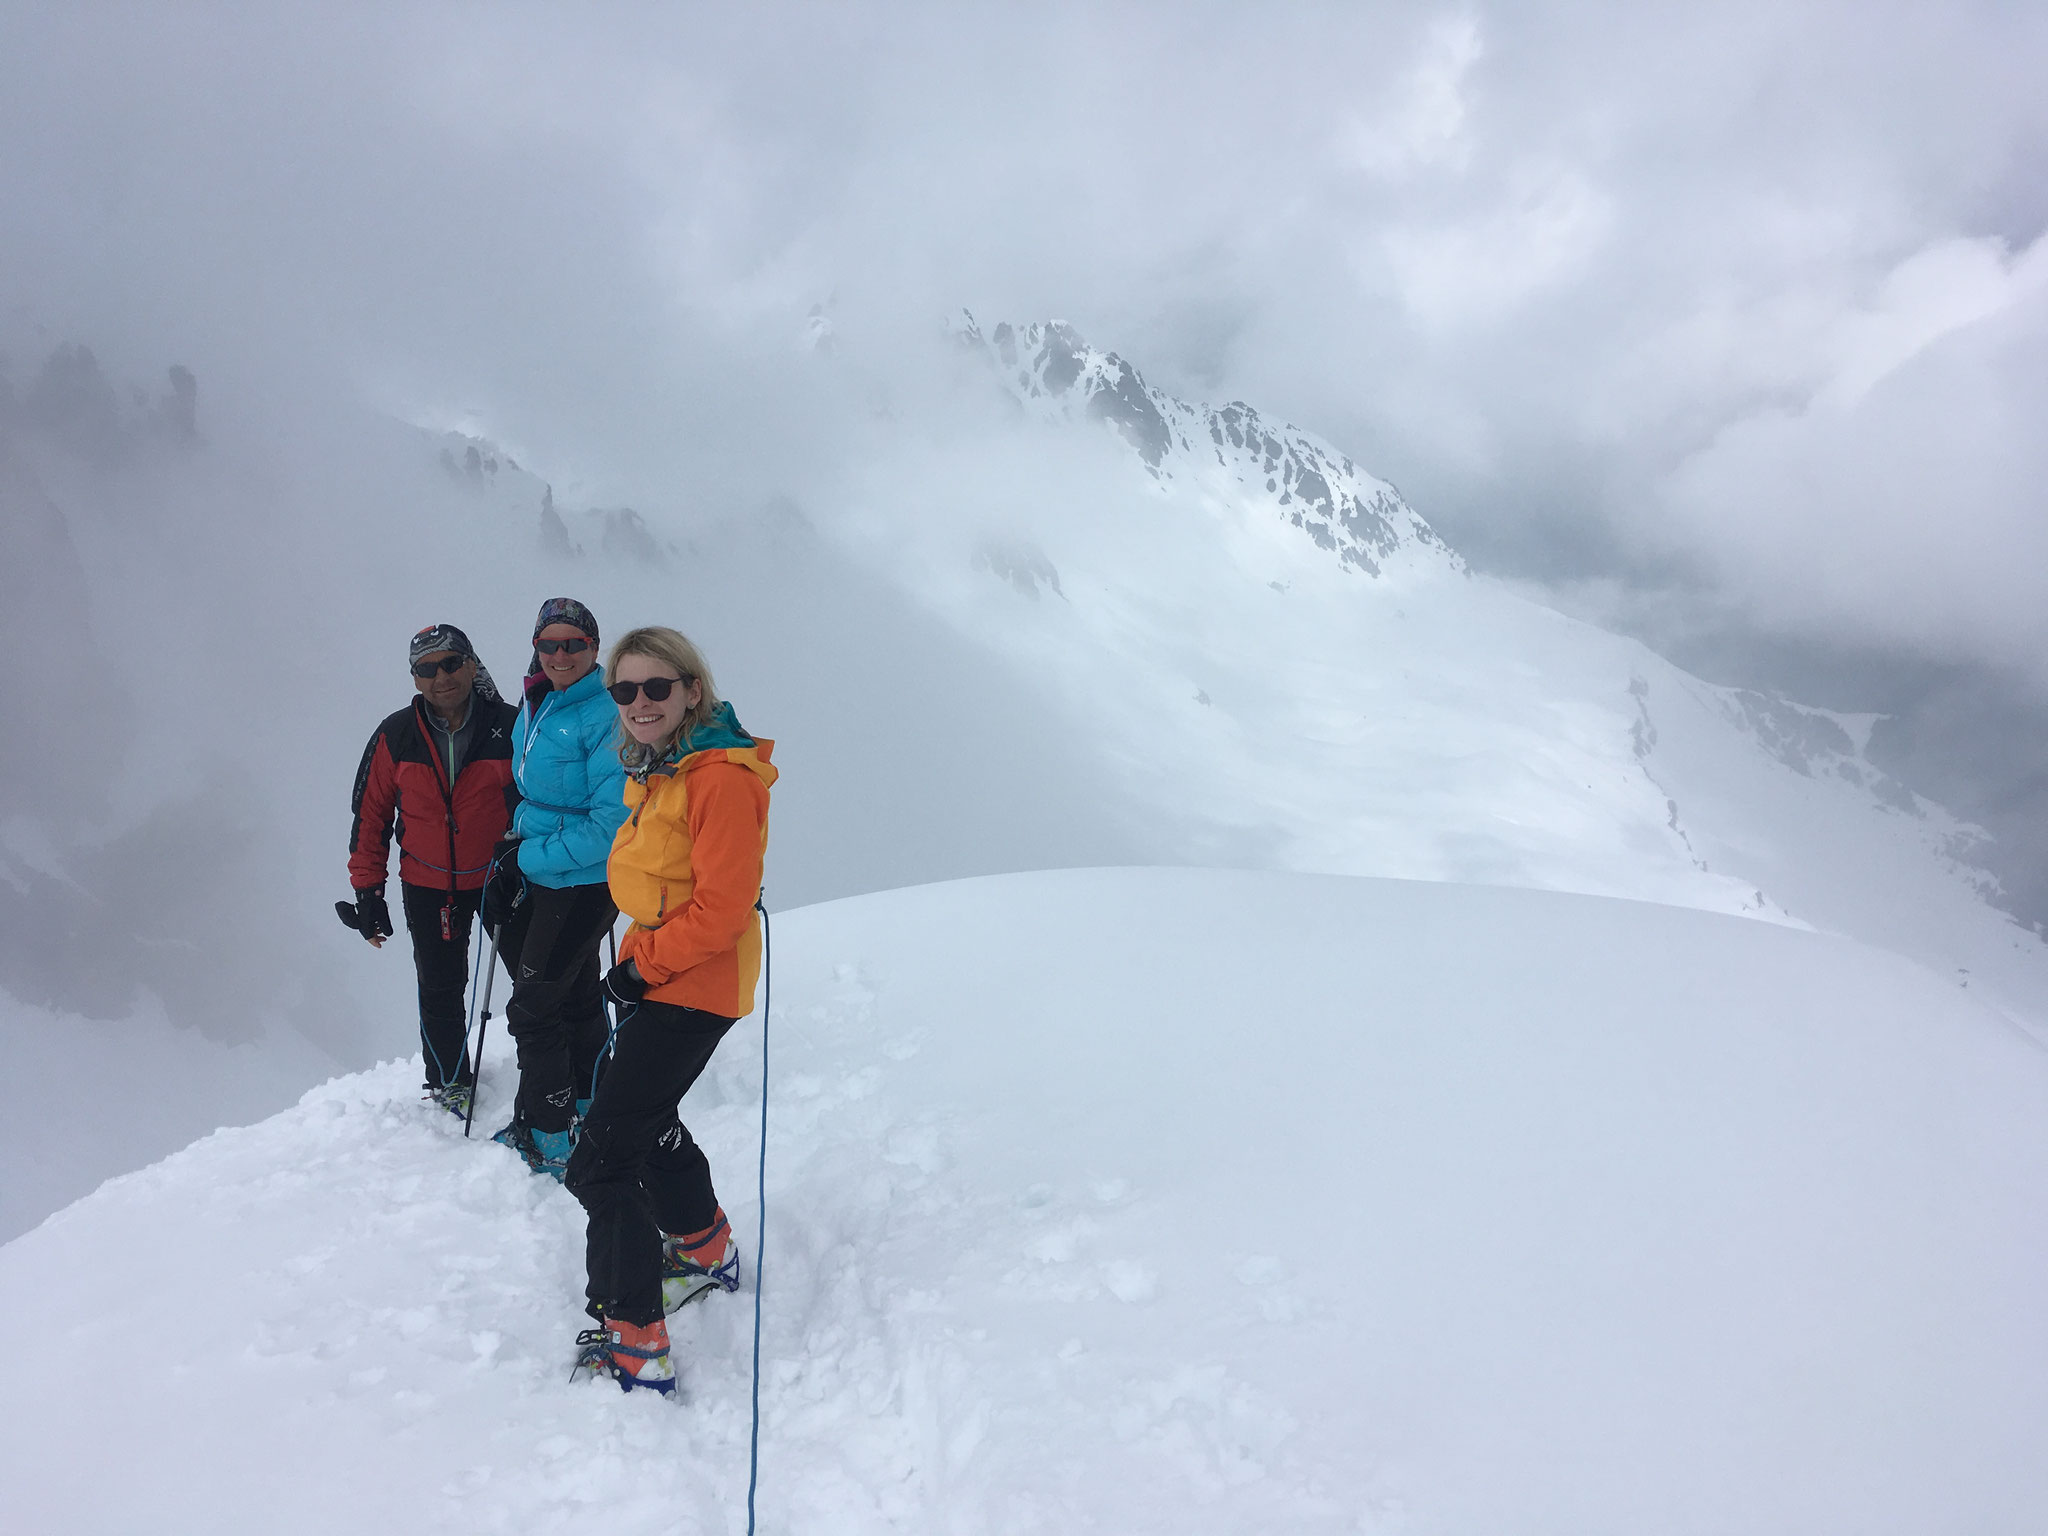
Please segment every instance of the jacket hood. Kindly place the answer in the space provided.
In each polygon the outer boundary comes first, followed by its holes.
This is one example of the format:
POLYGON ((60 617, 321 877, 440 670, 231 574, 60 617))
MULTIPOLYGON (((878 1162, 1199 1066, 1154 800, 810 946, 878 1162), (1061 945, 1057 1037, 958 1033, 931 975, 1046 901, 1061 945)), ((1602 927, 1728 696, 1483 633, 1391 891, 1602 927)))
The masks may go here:
POLYGON ((678 759, 709 750, 753 747, 756 741, 740 726, 730 701, 721 701, 706 724, 686 731, 675 755, 678 759))
POLYGON ((687 772, 703 764, 715 761, 741 762, 753 770, 766 784, 773 784, 777 771, 769 764, 774 742, 750 736, 740 724, 729 701, 721 701, 707 722, 689 731, 687 740, 680 743, 661 763, 628 769, 636 780, 687 772))

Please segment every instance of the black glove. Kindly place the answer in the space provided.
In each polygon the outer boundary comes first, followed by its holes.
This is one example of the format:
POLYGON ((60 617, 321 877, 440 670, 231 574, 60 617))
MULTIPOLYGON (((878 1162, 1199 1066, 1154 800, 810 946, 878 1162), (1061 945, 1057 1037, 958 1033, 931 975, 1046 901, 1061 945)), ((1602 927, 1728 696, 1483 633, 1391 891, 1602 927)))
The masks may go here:
POLYGON ((497 846, 481 903, 481 915, 486 929, 495 934, 503 928, 525 896, 526 886, 518 865, 518 838, 505 838, 497 846))
POLYGON ((648 983, 641 975, 633 959, 630 958, 608 970, 603 982, 605 990, 620 1007, 636 1007, 643 1001, 648 990, 648 983))
POLYGON ((373 944, 391 936, 394 931, 382 886, 357 890, 355 903, 336 902, 336 912, 344 925, 358 932, 373 944))

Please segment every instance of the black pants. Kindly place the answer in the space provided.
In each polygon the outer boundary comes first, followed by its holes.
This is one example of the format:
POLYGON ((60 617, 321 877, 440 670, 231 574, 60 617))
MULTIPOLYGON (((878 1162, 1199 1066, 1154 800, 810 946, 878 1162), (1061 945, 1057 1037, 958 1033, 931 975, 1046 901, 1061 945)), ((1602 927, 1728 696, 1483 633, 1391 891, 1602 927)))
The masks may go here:
POLYGON ((467 1020, 465 1005, 472 921, 479 908, 481 891, 454 892, 401 882, 402 905, 413 948, 417 979, 425 1086, 431 1089, 474 1080, 474 1067, 466 1060, 465 1039, 467 1020), (443 911, 447 911, 447 929, 443 928, 443 911))
POLYGON ((680 1098, 699 1077, 734 1020, 702 1011, 645 1001, 626 1015, 618 1030, 613 1057, 569 1161, 565 1184, 587 1210, 587 1294, 594 1308, 609 1317, 643 1326, 662 1316, 660 1287, 661 1233, 692 1234, 712 1225, 718 1206, 707 1160, 677 1116, 680 1098))
POLYGON ((592 1078, 608 1034, 601 983, 600 949, 618 914, 605 883, 555 889, 529 884, 526 895, 497 938, 513 983, 504 1017, 516 1043, 520 1078, 514 1114, 534 1129, 556 1133, 568 1129, 576 1099, 590 1095, 592 1078))

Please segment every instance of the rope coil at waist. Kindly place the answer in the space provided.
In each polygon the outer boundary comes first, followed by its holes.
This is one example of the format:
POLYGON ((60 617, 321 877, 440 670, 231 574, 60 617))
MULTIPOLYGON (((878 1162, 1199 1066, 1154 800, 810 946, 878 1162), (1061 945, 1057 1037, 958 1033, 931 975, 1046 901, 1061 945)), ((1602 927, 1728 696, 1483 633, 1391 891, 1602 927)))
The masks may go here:
POLYGON ((457 877, 486 872, 492 867, 490 861, 483 865, 452 870, 435 864, 428 860, 401 847, 401 851, 404 855, 428 870, 438 873, 450 874, 457 877))

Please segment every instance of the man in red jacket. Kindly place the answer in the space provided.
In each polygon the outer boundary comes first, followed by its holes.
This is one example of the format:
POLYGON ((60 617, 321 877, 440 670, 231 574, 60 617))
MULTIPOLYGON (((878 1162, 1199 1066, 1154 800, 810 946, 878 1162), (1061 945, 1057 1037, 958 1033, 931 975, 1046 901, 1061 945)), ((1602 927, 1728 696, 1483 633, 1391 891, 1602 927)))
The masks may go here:
POLYGON ((416 962, 426 1094, 452 1113, 466 1116, 474 1086, 475 1066, 466 1059, 464 1002, 470 934, 495 847, 510 823, 513 706, 503 701, 465 633, 450 624, 419 630, 408 647, 417 698, 384 720, 370 739, 355 779, 349 869, 355 901, 335 904, 343 922, 379 949, 394 930, 384 895, 394 825, 399 845, 402 901, 416 962))

